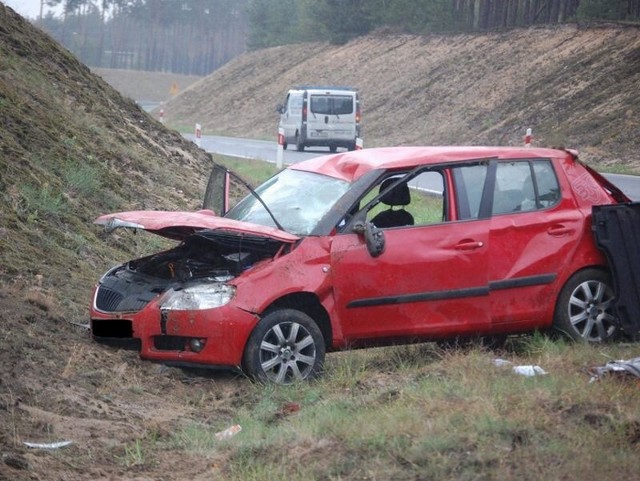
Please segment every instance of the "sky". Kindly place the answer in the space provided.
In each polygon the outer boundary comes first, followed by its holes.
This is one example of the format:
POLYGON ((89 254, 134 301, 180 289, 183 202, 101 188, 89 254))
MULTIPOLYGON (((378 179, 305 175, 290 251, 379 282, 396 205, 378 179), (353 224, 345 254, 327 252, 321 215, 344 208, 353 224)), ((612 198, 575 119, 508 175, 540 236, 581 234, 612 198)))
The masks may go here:
MULTIPOLYGON (((21 15, 30 19, 34 19, 38 18, 40 12, 40 8, 41 0, 0 0, 7 6, 11 7, 15 11, 21 15)), ((45 14, 51 9, 45 5, 43 14, 45 14)))

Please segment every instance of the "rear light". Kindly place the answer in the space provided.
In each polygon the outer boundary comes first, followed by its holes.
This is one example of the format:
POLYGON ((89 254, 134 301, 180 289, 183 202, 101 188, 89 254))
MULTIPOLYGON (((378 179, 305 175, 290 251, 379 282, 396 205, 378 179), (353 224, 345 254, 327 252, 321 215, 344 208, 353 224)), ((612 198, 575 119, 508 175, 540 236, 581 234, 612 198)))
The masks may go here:
POLYGON ((356 110, 356 118, 355 116, 356 123, 360 123, 361 121, 361 112, 359 106, 358 106, 356 110))
POLYGON ((306 102, 302 109, 302 121, 306 121, 307 119, 307 109, 306 102))

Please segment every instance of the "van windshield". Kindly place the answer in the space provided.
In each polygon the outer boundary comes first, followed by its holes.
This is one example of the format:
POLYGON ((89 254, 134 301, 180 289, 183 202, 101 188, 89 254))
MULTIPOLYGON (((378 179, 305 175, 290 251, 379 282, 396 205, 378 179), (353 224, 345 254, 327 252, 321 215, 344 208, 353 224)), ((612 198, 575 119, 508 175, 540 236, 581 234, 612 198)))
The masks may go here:
POLYGON ((313 113, 325 115, 345 115, 353 113, 354 109, 353 104, 353 96, 345 95, 310 95, 310 109, 313 113))
MULTIPOLYGON (((274 216, 286 231, 298 235, 307 235, 311 233, 318 223, 343 195, 349 187, 349 182, 316 173, 286 169, 268 180, 254 190, 260 196, 274 216)), ((225 215, 226 218, 272 227, 276 227, 271 217, 264 207, 254 195, 250 194, 244 198, 225 215)))

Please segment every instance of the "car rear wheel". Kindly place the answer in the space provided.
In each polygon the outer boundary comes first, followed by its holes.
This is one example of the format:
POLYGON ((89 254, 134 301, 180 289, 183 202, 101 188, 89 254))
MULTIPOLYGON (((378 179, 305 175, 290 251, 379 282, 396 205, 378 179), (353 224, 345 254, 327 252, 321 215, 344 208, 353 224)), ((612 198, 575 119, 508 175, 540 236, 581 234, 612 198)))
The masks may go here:
POLYGON ((614 295, 610 274, 598 269, 585 269, 572 276, 562 290, 557 301, 554 318, 554 328, 575 340, 582 340, 593 343, 603 342, 612 339, 617 334, 618 324, 614 309, 614 295))
POLYGON ((298 151, 302 152, 305 150, 305 146, 303 141, 302 140, 300 135, 298 134, 296 134, 296 147, 298 151))
POLYGON ((257 381, 281 384, 290 384, 297 381, 311 379, 318 376, 322 370, 326 350, 322 334, 314 321, 307 315, 299 311, 291 309, 281 309, 272 312, 265 316, 258 324, 250 336, 245 351, 243 360, 244 368, 248 375, 257 381))

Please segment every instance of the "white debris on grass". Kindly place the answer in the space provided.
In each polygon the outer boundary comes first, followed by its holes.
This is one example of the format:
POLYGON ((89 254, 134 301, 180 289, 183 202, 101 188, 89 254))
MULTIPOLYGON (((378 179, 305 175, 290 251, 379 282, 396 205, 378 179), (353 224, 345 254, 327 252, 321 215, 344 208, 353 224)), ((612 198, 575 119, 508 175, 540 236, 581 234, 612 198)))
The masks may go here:
POLYGON ((535 365, 521 365, 513 366, 513 363, 510 361, 498 358, 499 359, 494 359, 493 364, 498 367, 507 366, 512 366, 512 371, 516 374, 525 376, 530 377, 540 375, 544 375, 548 374, 544 369, 539 366, 535 365))
POLYGON ((63 441, 51 443, 40 443, 26 442, 26 441, 22 443, 30 448, 39 449, 58 449, 70 445, 74 441, 63 441))

